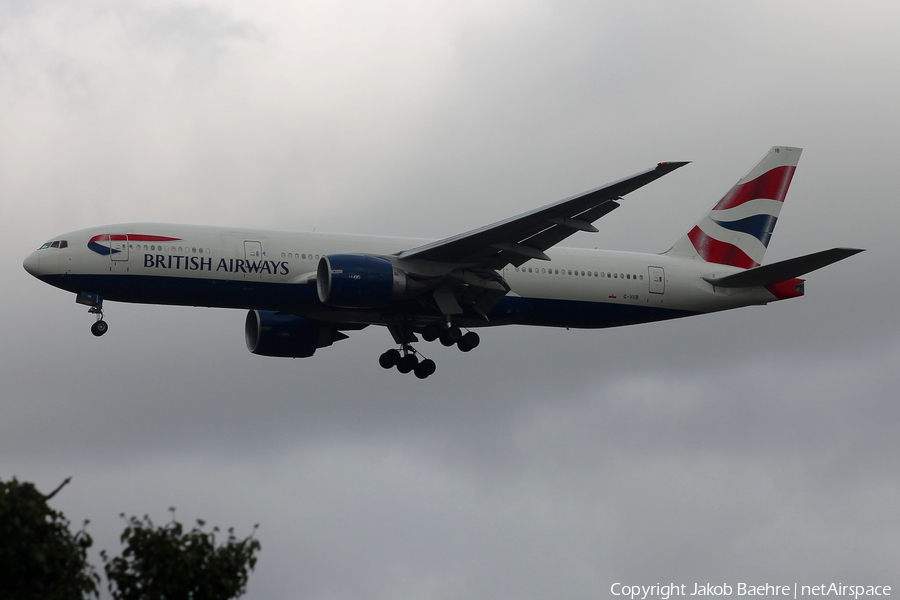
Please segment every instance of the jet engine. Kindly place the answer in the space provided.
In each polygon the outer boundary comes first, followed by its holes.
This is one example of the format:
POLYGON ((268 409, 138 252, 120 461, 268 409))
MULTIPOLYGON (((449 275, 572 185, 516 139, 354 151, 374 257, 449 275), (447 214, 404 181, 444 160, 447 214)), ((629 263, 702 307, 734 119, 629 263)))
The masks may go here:
POLYGON ((391 262, 383 258, 361 254, 338 254, 324 256, 320 259, 317 269, 317 288, 319 300, 324 304, 345 308, 370 308, 387 306, 392 300, 406 293, 409 282, 405 273, 395 268, 391 262))
POLYGON ((245 338, 248 349, 253 354, 276 357, 308 358, 319 348, 329 346, 334 342, 348 337, 330 325, 307 318, 282 312, 250 310, 245 321, 245 338))

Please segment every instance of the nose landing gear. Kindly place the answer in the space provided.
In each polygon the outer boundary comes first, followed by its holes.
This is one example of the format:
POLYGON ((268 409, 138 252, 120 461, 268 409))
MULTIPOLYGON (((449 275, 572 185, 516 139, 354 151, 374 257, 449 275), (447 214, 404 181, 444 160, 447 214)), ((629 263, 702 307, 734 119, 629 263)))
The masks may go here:
POLYGON ((93 335, 98 337, 104 335, 108 330, 108 325, 103 319, 102 321, 102 315, 91 327, 91 331, 93 335))
POLYGON ((91 327, 91 331, 93 335, 98 337, 104 335, 108 330, 108 325, 103 319, 103 299, 100 295, 87 292, 80 292, 76 297, 76 303, 86 305, 90 307, 88 312, 97 316, 96 321, 91 327))

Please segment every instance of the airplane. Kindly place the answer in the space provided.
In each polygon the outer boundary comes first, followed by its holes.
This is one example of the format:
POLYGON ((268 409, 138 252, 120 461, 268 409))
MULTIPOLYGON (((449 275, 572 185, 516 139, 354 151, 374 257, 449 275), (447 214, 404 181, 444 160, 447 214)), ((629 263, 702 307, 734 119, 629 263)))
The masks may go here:
POLYGON ((295 232, 151 223, 116 224, 71 232, 53 238, 23 260, 26 271, 46 283, 70 292, 97 317, 91 329, 95 337, 107 333, 103 301, 247 309, 245 340, 250 353, 273 357, 310 358, 317 350, 349 337, 347 332, 375 325, 387 327, 396 346, 379 356, 379 365, 424 379, 435 373, 436 365, 411 345, 421 339, 468 352, 479 346, 480 336, 472 329, 513 324, 574 328, 605 328, 678 318, 804 296, 804 280, 798 277, 864 250, 839 247, 763 266, 763 259, 801 153, 800 147, 774 146, 695 226, 660 255, 557 246, 576 232, 599 232, 593 223, 619 207, 624 196, 689 163, 665 162, 631 176, 496 223, 436 241, 378 236, 295 232))

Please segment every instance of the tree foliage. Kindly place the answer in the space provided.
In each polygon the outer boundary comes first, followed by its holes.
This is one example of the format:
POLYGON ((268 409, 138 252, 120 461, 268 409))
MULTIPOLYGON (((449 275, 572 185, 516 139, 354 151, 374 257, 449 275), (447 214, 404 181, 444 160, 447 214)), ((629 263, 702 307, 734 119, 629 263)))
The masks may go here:
POLYGON ((62 486, 46 497, 29 482, 20 483, 14 478, 8 482, 0 481, 0 598, 61 600, 80 599, 87 595, 96 595, 100 579, 92 566, 87 563, 87 553, 93 541, 84 528, 72 535, 69 523, 63 514, 50 508, 47 502, 62 486))
MULTIPOLYGON (((239 541, 230 528, 225 542, 217 545, 216 536, 220 529, 204 532, 205 523, 200 520, 189 532, 177 521, 172 507, 172 521, 166 525, 156 528, 149 517, 128 519, 121 540, 125 547, 121 555, 110 559, 105 551, 100 553, 104 563, 110 593, 117 600, 230 600, 245 593, 249 572, 254 569, 260 542, 251 535, 239 541)), ((88 596, 97 597, 100 577, 87 561, 87 553, 93 542, 84 527, 73 535, 70 530, 70 523, 63 514, 50 508, 46 502, 68 483, 68 479, 49 495, 43 495, 30 483, 20 483, 14 478, 9 482, 0 481, 0 600, 82 600, 88 596)))
POLYGON ((260 549, 260 542, 251 535, 241 540, 237 540, 232 527, 228 531, 227 540, 222 545, 216 546, 217 527, 210 532, 204 531, 205 522, 199 519, 195 527, 185 533, 183 525, 175 520, 173 507, 172 521, 164 526, 156 527, 148 516, 126 518, 127 526, 120 538, 125 547, 121 556, 110 559, 102 552, 110 592, 116 600, 227 600, 245 594, 249 573, 256 565, 255 553, 260 549))

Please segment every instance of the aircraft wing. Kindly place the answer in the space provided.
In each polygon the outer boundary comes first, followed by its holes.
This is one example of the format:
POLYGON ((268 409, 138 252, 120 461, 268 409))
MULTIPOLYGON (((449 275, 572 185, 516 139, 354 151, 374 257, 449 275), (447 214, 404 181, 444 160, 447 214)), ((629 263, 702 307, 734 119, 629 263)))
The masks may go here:
POLYGON ((578 231, 596 232, 593 222, 618 207, 621 197, 683 166, 689 162, 662 162, 655 167, 625 178, 502 221, 461 234, 404 251, 399 254, 400 259, 416 259, 495 269, 500 269, 509 263, 517 266, 531 259, 549 260, 545 251, 578 231))

